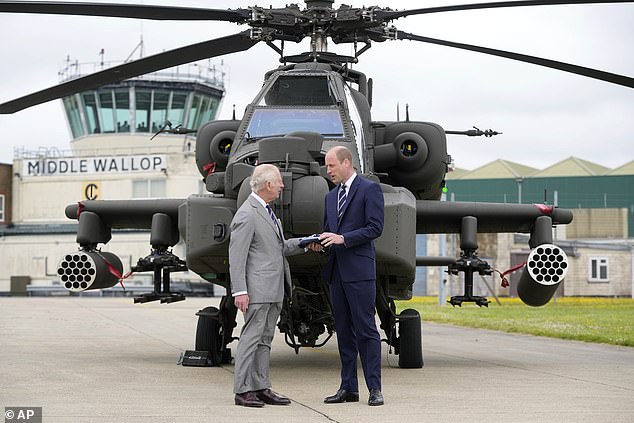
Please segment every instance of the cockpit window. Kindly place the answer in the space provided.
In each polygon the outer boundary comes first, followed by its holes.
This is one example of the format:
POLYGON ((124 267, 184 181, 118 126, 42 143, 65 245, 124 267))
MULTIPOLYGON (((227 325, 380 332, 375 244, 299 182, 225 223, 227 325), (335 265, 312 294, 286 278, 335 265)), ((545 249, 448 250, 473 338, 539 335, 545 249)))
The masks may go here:
POLYGON ((325 106, 336 105, 336 101, 329 86, 328 78, 325 76, 312 76, 308 75, 296 76, 287 76, 279 76, 263 97, 259 105, 262 106, 325 106))
POLYGON ((263 108, 261 109, 256 109, 250 122, 247 131, 247 137, 252 139, 273 136, 282 136, 294 131, 307 131, 320 133, 326 138, 344 138, 344 133, 343 126, 338 109, 279 109, 263 108))

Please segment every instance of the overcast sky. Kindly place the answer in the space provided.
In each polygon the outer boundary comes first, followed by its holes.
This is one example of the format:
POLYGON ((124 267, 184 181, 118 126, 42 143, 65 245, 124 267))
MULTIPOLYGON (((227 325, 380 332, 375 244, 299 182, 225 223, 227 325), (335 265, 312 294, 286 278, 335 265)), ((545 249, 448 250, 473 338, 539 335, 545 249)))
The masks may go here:
MULTIPOLYGON (((486 55, 410 41, 374 43, 355 67, 374 79, 373 120, 396 120, 396 104, 409 105, 411 119, 438 123, 447 130, 467 130, 473 126, 504 132, 495 138, 471 138, 448 135, 448 147, 457 167, 472 169, 499 158, 543 168, 572 156, 613 168, 634 160, 634 90, 551 69, 486 55)), ((634 3, 618 5, 546 6, 442 13, 404 18, 392 22, 398 29, 415 34, 538 56, 634 77, 634 24, 634 3)), ((97 62, 101 48, 105 49, 105 60, 124 60, 143 36, 147 55, 239 32, 247 28, 230 23, 149 21, 130 19, 45 15, 0 14, 0 103, 57 84, 58 74, 67 56, 82 62, 97 62)), ((68 149, 70 137, 60 101, 56 100, 10 115, 0 115, 0 162, 12 162, 14 147, 68 149)), ((278 65, 277 55, 267 45, 259 44, 246 52, 223 57, 227 79, 227 94, 219 118, 230 118, 232 103, 241 112, 260 88, 264 73, 278 65)), ((240 8, 255 4, 282 7, 287 1, 252 2, 244 1, 168 1, 154 0, 134 3, 219 8, 240 8)), ((349 1, 354 6, 377 4, 395 9, 405 9, 462 3, 448 0, 371 2, 349 1)), ((293 45, 287 44, 286 53, 294 54, 307 50, 307 44, 293 45)), ((351 47, 329 44, 331 50, 351 55, 351 47)))

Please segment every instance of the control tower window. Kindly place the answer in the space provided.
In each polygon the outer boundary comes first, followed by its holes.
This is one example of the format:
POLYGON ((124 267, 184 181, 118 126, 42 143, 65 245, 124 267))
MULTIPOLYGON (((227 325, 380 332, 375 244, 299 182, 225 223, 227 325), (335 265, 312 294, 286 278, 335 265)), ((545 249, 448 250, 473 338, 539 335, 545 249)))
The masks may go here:
POLYGON ((153 96, 153 103, 151 115, 151 132, 156 133, 164 125, 167 118, 167 112, 169 101, 169 91, 161 91, 155 90, 153 96))
POLYGON ((173 125, 184 124, 185 107, 187 98, 187 94, 174 92, 172 98, 171 106, 168 113, 168 119, 173 125))
POLYGON ((136 90, 136 109, 135 114, 136 132, 149 132, 148 122, 150 122, 151 91, 141 90, 136 90))
POLYGON ((276 106, 280 105, 289 106, 326 106, 335 105, 336 101, 331 90, 326 76, 279 76, 266 93, 259 105, 262 106, 276 106))
POLYGON ((115 133, 115 120, 113 98, 113 94, 111 90, 103 91, 99 90, 98 95, 99 103, 101 115, 101 128, 103 133, 115 133))
POLYGON ((85 113, 89 132, 94 134, 101 133, 101 128, 99 120, 97 105, 94 92, 87 92, 82 95, 82 97, 85 109, 85 113))
POLYGON ((130 132, 130 109, 129 92, 126 90, 114 90, 115 102, 116 117, 117 127, 117 132, 124 133, 130 132))
POLYGON ((197 128, 202 124, 214 118, 218 103, 217 100, 203 95, 194 95, 191 108, 188 127, 197 128))
POLYGON ((76 98, 73 94, 73 96, 66 97, 62 100, 65 108, 68 119, 69 124, 73 138, 77 138, 86 134, 84 130, 81 122, 81 118, 76 98))

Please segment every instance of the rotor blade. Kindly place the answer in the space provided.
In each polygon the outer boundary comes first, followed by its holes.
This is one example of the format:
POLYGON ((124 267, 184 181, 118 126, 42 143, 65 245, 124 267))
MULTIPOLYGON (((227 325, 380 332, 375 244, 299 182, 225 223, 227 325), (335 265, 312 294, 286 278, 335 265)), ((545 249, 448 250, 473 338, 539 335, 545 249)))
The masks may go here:
POLYGON ((451 47, 461 49, 468 50, 534 64, 584 76, 632 88, 634 88, 634 78, 626 76, 571 64, 528 55, 483 47, 420 36, 403 32, 397 32, 397 39, 405 39, 418 41, 451 47))
POLYGON ((251 11, 247 9, 228 10, 181 7, 122 4, 90 3, 11 1, 0 1, 0 12, 50 14, 76 15, 114 17, 148 19, 155 20, 211 20, 235 22, 246 22, 251 16, 251 11))
POLYGON ((5 103, 0 104, 0 114, 7 114, 22 110, 28 107, 97 87, 163 69, 199 60, 223 55, 247 50, 257 43, 249 37, 250 29, 243 32, 229 36, 203 42, 161 53, 117 66, 54 86, 5 103))
POLYGON ((427 14, 443 12, 482 9, 517 7, 530 6, 564 5, 571 4, 594 4, 629 3, 633 0, 521 0, 519 1, 493 2, 458 5, 433 7, 398 11, 379 10, 375 12, 377 19, 384 20, 391 20, 407 16, 414 15, 427 14))

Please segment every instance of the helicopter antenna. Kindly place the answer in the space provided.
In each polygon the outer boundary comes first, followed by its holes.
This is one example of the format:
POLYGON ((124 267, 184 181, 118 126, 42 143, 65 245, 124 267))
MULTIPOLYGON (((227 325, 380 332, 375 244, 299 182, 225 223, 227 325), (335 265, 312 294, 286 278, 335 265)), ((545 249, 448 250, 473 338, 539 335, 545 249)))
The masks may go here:
POLYGON ((233 120, 235 121, 236 119, 236 115, 235 106, 237 105, 233 104, 233 108, 232 119, 233 120))
POLYGON ((465 131, 455 131, 445 130, 445 134, 459 135, 474 136, 480 136, 491 137, 495 135, 502 134, 501 132, 494 131, 490 129, 483 131, 478 128, 474 126, 473 129, 465 131))
POLYGON ((405 121, 408 122, 410 121, 409 114, 409 105, 410 104, 406 103, 406 116, 405 121))
POLYGON ((396 120, 397 122, 400 121, 400 106, 399 102, 397 102, 396 115, 396 120))

